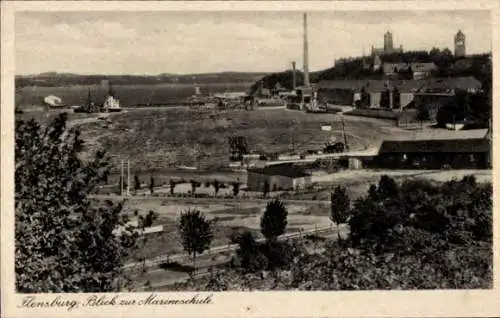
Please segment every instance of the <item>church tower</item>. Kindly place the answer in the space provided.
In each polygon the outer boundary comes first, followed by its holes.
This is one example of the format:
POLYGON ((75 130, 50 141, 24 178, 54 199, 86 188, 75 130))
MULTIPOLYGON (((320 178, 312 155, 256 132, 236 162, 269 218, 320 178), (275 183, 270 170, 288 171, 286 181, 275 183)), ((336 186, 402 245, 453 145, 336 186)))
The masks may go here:
POLYGON ((392 33, 388 31, 384 35, 384 53, 391 53, 393 50, 393 38, 392 33))
POLYGON ((463 57, 466 55, 465 36, 460 29, 457 34, 456 33, 454 42, 455 46, 455 57, 463 57))

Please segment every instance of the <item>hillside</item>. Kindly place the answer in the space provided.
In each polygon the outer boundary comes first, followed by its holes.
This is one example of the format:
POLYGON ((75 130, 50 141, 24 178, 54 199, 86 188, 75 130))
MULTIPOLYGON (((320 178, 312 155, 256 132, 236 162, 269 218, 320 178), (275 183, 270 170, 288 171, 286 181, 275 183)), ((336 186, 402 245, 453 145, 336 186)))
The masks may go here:
MULTIPOLYGON (((441 50, 434 48, 428 52, 426 51, 411 51, 402 53, 386 55, 381 57, 381 63, 410 63, 414 62, 425 63, 436 63, 437 69, 432 76, 439 77, 473 76, 484 84, 488 81, 491 81, 491 62, 489 54, 481 54, 471 55, 464 58, 455 58, 448 49, 441 50)), ((348 59, 344 62, 327 69, 310 73, 310 79, 312 83, 324 80, 340 80, 379 79, 390 79, 382 71, 382 67, 378 70, 374 70, 372 65, 373 61, 370 57, 354 57, 348 59)), ((292 89, 292 70, 287 70, 282 72, 267 75, 260 79, 262 81, 265 88, 273 88, 275 84, 279 82, 284 88, 292 89)), ((303 81, 303 75, 299 70, 297 73, 297 85, 302 85, 303 81)), ((404 80, 408 74, 402 73, 395 76, 404 80)), ((259 83, 257 81, 251 88, 252 93, 258 87, 259 83)), ((391 75, 391 80, 395 77, 391 75)))

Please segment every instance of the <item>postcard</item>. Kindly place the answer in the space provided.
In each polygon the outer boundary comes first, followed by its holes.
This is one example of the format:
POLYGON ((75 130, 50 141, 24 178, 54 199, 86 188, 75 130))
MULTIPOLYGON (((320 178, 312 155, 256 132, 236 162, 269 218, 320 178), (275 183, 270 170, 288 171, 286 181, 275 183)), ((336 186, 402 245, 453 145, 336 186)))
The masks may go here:
POLYGON ((494 226, 494 103, 499 102, 493 74, 498 72, 498 4, 494 1, 199 1, 146 2, 120 1, 10 1, 2 3, 2 152, 2 314, 6 317, 161 317, 482 317, 499 315, 497 240, 499 227, 494 226))

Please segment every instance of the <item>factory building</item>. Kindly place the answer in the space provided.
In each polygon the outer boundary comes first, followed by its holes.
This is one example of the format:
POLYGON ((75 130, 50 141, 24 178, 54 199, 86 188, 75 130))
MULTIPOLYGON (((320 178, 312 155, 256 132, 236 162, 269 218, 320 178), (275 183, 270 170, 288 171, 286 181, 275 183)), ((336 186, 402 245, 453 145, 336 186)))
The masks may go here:
POLYGON ((491 148, 488 129, 481 129, 479 130, 451 131, 443 130, 430 131, 418 133, 410 138, 400 138, 383 141, 380 148, 377 156, 371 164, 379 168, 394 169, 440 169, 444 168, 457 169, 483 169, 490 168, 490 158, 491 148))
POLYGON ((298 166, 291 164, 281 164, 279 165, 267 166, 263 168, 252 168, 248 169, 247 182, 248 191, 255 191, 262 192, 266 186, 266 182, 270 191, 289 190, 294 190, 306 188, 306 185, 311 183, 312 175, 304 169, 298 166))
POLYGON ((386 76, 391 76, 406 72, 411 73, 412 79, 416 80, 425 78, 431 75, 433 71, 437 70, 437 66, 433 62, 429 63, 383 63, 383 71, 386 76))
POLYGON ((455 96, 457 90, 462 90, 471 93, 478 92, 481 88, 481 83, 473 77, 453 77, 451 78, 431 78, 415 80, 343 80, 321 81, 317 84, 318 98, 325 101, 330 104, 339 105, 347 105, 351 106, 356 105, 355 101, 363 99, 363 94, 366 94, 366 103, 365 107, 376 108, 381 107, 382 92, 389 90, 390 95, 388 108, 401 110, 407 107, 424 106, 435 101, 452 98, 455 96))

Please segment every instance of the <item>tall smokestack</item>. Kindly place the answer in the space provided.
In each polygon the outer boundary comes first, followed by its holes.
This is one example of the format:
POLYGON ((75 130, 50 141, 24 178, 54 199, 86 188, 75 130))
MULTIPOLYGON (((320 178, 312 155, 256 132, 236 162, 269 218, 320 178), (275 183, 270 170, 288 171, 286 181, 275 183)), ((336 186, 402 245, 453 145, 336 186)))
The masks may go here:
POLYGON ((296 88, 296 62, 294 61, 292 61, 292 82, 293 90, 297 89, 296 88))
POLYGON ((308 58, 308 47, 307 26, 307 15, 308 14, 304 13, 304 37, 303 50, 304 48, 303 56, 304 62, 303 60, 304 66, 304 85, 305 87, 309 87, 310 83, 309 84, 309 79, 308 58))

